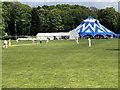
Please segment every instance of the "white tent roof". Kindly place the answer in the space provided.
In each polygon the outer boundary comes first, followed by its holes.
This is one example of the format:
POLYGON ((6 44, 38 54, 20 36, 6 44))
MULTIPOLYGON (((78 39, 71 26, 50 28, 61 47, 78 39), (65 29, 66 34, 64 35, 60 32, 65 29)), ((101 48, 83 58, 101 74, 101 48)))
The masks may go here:
POLYGON ((61 32, 59 33, 39 33, 36 35, 40 37, 41 36, 49 37, 50 36, 69 36, 71 34, 68 32, 61 32))

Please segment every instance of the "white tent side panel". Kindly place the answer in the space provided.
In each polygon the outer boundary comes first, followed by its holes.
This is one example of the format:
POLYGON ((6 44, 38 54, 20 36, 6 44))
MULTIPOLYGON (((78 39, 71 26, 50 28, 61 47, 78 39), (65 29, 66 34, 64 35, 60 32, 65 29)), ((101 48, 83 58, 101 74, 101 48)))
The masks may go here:
POLYGON ((70 33, 68 32, 62 32, 60 33, 39 33, 35 36, 37 36, 37 40, 40 40, 38 39, 42 38, 42 40, 46 40, 47 38, 47 37, 51 39, 49 40, 53 40, 54 38, 54 36, 60 38, 58 37, 65 36, 70 36, 70 33))
POLYGON ((71 31, 70 32, 70 37, 69 38, 70 40, 77 39, 79 36, 78 32, 74 30, 73 30, 71 31))

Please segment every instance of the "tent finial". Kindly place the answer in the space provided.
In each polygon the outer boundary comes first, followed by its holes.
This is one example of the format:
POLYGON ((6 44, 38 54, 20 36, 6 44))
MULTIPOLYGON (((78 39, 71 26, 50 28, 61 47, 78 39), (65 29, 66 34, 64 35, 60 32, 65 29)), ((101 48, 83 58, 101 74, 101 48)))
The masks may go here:
POLYGON ((93 17, 91 16, 89 16, 88 19, 93 19, 93 17))

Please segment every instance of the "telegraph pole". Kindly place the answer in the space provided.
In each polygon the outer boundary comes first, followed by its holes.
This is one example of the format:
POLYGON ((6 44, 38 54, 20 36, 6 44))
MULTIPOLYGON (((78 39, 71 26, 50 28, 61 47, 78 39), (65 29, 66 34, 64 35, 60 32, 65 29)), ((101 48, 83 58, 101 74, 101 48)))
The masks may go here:
MULTIPOLYGON (((17 41, 17 27, 16 16, 15 19, 14 23, 15 31, 15 38, 17 41)), ((16 8, 16 4, 17 0, 13 0, 13 4, 14 14, 16 13, 15 8, 16 8)))
POLYGON ((15 37, 17 41, 17 24, 15 19, 15 37))

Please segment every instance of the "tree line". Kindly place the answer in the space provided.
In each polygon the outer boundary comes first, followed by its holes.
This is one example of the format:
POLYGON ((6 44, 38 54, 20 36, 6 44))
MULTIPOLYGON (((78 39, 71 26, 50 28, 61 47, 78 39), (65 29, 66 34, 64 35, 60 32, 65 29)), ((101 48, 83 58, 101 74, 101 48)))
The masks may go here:
POLYGON ((112 7, 107 8, 103 9, 98 9, 94 7, 90 7, 90 8, 83 6, 77 5, 61 4, 49 6, 45 5, 40 7, 41 6, 35 7, 31 7, 25 4, 23 4, 19 2, 2 2, 2 22, 0 25, 0 29, 3 35, 6 33, 8 33, 8 35, 12 35, 13 36, 17 33, 17 35, 35 35, 40 32, 67 32, 74 29, 75 28, 80 24, 81 24, 82 20, 86 19, 87 17, 91 15, 92 16, 100 21, 100 23, 110 30, 116 33, 120 33, 120 13, 119 13, 112 7), (15 27, 17 30, 17 32, 15 31, 15 27), (16 26, 15 25, 16 22, 16 26))

